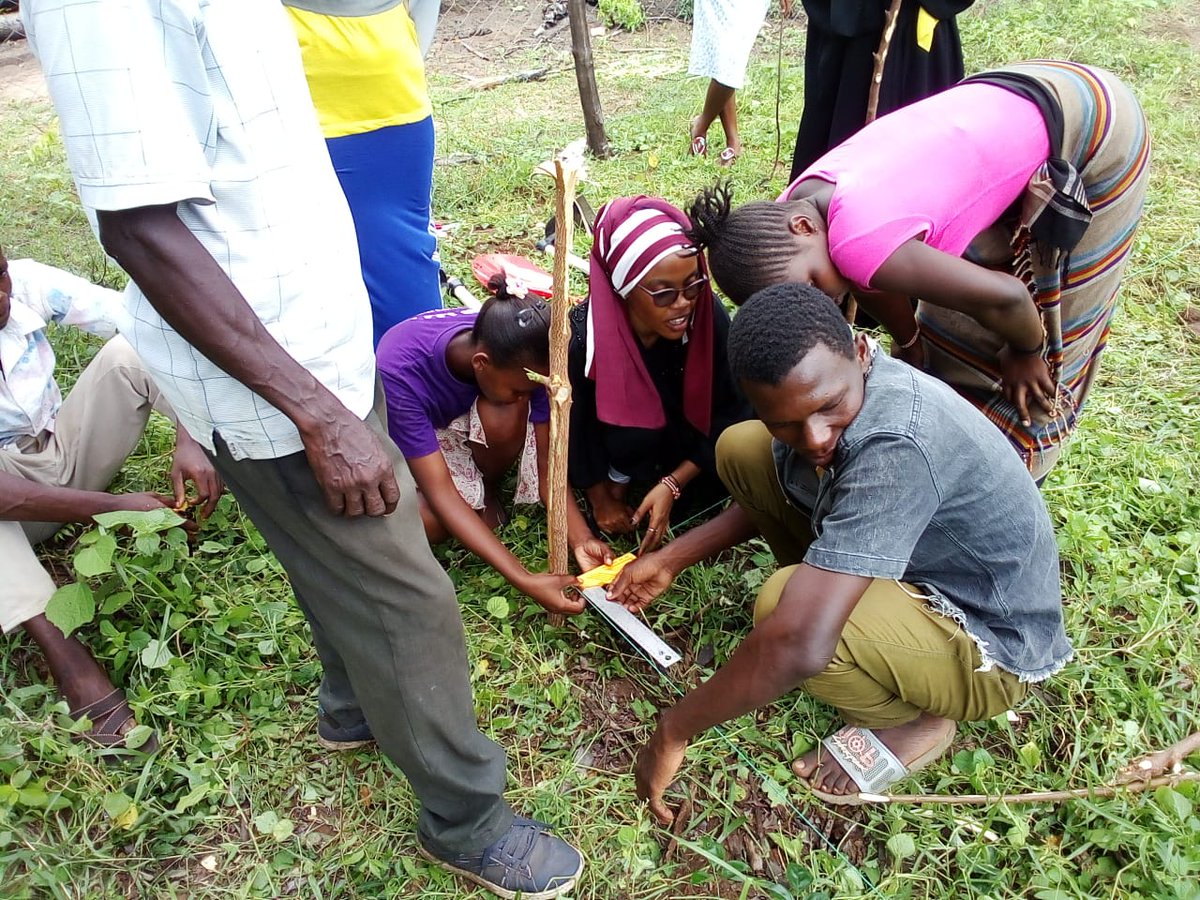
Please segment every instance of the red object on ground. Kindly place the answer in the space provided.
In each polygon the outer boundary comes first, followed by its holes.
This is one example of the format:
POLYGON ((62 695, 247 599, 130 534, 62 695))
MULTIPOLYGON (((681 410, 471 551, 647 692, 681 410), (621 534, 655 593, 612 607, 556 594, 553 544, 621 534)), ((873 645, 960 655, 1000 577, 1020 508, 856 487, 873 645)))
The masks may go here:
POLYGON ((523 257, 509 254, 485 254, 476 257, 472 262, 472 270, 475 276, 482 285, 487 287, 489 281, 497 274, 504 274, 510 286, 516 281, 524 285, 529 292, 545 298, 551 298, 553 287, 553 280, 551 274, 523 257))

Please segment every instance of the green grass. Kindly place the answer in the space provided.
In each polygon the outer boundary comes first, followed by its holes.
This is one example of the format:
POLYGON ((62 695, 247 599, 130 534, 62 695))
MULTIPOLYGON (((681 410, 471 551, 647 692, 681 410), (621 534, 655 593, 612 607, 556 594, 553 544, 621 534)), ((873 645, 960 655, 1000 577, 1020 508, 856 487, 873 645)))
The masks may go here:
MULTIPOLYGON (((813 897, 887 896, 977 898, 1200 897, 1200 826, 1196 787, 1058 806, 902 807, 834 813, 809 802, 786 764, 833 726, 833 712, 796 695, 704 736, 691 747, 673 802, 688 798, 692 813, 675 841, 633 799, 630 762, 659 708, 725 658, 749 626, 748 603, 772 563, 761 546, 751 545, 686 573, 650 617, 686 655, 668 679, 658 676, 593 615, 554 630, 497 576, 457 549, 441 551, 461 596, 481 725, 510 752, 510 797, 521 810, 554 821, 589 857, 576 898, 813 897), (494 595, 509 599, 509 615, 488 613, 494 595)), ((482 897, 415 855, 413 797, 395 767, 372 751, 329 758, 312 739, 318 664, 280 569, 229 498, 191 555, 167 542, 137 550, 123 538, 119 574, 92 582, 114 608, 83 634, 165 738, 163 752, 139 767, 107 768, 68 739, 63 712, 26 640, 10 636, 0 659, 0 893, 8 896, 482 897)), ((1127 77, 1144 103, 1156 143, 1151 191, 1102 375, 1079 433, 1044 489, 1062 547, 1068 626, 1079 656, 1020 710, 1020 721, 968 724, 949 756, 913 784, 922 791, 998 793, 1099 785, 1130 757, 1171 744, 1198 727, 1196 627, 1200 574, 1200 342, 1180 322, 1186 307, 1200 305, 1200 104, 1195 81, 1200 23, 1186 0, 998 0, 979 4, 961 20, 969 69, 1046 54, 1103 65, 1127 77)), ((549 181, 528 179, 533 165, 582 132, 568 60, 543 53, 556 71, 547 81, 473 93, 449 75, 433 77, 441 155, 470 154, 481 162, 437 167, 436 215, 464 225, 442 248, 449 269, 465 274, 473 254, 489 248, 529 254, 551 207, 549 181)), ((681 203, 715 177, 713 164, 685 156, 688 126, 704 86, 685 77, 686 45, 653 26, 626 41, 657 49, 621 54, 597 44, 600 85, 616 156, 590 163, 592 205, 621 193, 660 194, 681 203)), ((7 106, 0 120, 0 238, 12 257, 30 255, 115 284, 76 204, 47 108, 7 106)), ((740 199, 775 195, 787 173, 772 170, 775 142, 775 34, 762 41, 740 104, 747 151, 731 173, 740 199)), ((781 117, 785 163, 801 104, 801 31, 789 26, 782 65, 781 117)), ((170 430, 157 421, 121 478, 125 486, 164 486, 170 430)), ((516 515, 503 538, 531 564, 545 557, 544 516, 516 515)), ((64 333, 57 338, 67 382, 95 347, 64 333)))

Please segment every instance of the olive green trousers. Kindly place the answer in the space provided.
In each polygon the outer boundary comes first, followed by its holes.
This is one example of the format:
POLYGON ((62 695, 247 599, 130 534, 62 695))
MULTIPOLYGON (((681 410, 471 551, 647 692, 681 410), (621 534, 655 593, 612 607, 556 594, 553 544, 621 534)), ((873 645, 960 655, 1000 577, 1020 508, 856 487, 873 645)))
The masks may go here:
MULTIPOLYGON (((828 668, 801 685, 810 695, 837 708, 847 723, 869 728, 881 728, 904 724, 925 712, 957 721, 981 720, 1000 714, 1024 698, 1028 688, 1016 676, 997 667, 981 672, 981 655, 973 639, 953 620, 935 611, 919 588, 896 581, 875 579, 848 618, 828 668)), ((772 614, 791 575, 796 571, 812 538, 808 515, 788 499, 779 482, 771 450, 771 435, 760 421, 744 421, 725 430, 717 444, 717 470, 733 497, 754 521, 782 566, 759 590, 753 615, 756 625, 772 614)))

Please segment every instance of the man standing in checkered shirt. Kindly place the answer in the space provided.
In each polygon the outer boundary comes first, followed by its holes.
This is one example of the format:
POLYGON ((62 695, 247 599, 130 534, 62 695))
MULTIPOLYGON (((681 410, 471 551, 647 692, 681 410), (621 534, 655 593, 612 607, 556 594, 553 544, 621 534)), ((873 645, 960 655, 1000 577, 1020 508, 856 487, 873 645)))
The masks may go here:
MULTIPOLYGON (((421 805, 418 833, 422 853, 504 897, 553 898, 571 888, 583 866, 579 853, 540 823, 514 815, 502 796, 505 777, 504 751, 477 731, 461 619, 453 588, 424 540, 413 482, 381 419, 374 364, 370 310, 360 271, 353 224, 317 126, 295 41, 276 0, 28 0, 21 9, 29 40, 43 67, 79 193, 104 247, 133 278, 124 296, 133 325, 126 334, 188 431, 202 445, 287 572, 323 663, 318 732, 324 746, 341 748, 375 740, 408 776, 421 805)), ((316 11, 361 16, 389 0, 305 0, 316 11)))

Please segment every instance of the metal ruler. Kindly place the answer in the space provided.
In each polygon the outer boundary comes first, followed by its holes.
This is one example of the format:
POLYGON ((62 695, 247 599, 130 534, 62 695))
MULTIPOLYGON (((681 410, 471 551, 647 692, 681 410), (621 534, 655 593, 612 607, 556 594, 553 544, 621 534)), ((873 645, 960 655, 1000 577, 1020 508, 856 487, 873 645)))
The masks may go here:
POLYGON ((614 627, 639 648, 652 660, 665 670, 681 659, 680 654, 668 645, 643 622, 623 606, 607 599, 605 589, 601 587, 590 587, 582 590, 583 595, 589 604, 614 627))

